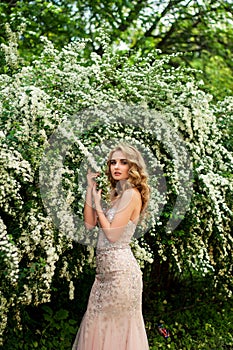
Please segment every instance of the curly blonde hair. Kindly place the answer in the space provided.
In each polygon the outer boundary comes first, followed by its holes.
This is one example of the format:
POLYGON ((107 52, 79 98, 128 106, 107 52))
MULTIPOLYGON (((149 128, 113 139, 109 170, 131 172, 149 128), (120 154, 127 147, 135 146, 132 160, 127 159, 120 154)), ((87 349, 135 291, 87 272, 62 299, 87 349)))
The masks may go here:
POLYGON ((146 165, 141 154, 137 149, 130 145, 121 143, 114 148, 110 153, 108 157, 106 174, 111 185, 112 196, 118 196, 122 193, 117 192, 116 188, 117 184, 117 181, 113 179, 110 169, 110 163, 113 153, 117 151, 121 151, 125 156, 129 164, 129 178, 127 179, 128 185, 125 186, 123 190, 132 187, 137 188, 141 195, 142 203, 141 213, 145 212, 148 205, 150 193, 150 189, 148 183, 147 184, 148 178, 148 173, 147 175, 146 165))

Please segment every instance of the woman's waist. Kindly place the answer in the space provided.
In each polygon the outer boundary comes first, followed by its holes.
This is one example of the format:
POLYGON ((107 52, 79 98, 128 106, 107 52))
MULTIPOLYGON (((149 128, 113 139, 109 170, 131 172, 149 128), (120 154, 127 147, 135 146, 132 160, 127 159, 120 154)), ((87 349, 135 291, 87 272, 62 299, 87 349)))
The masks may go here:
POLYGON ((106 272, 123 271, 135 269, 139 269, 138 263, 137 262, 129 246, 128 248, 123 248, 103 250, 99 252, 97 252, 96 259, 96 264, 97 272, 106 272))
POLYGON ((124 250, 131 251, 131 249, 128 243, 123 244, 113 245, 101 246, 97 246, 96 252, 98 256, 98 254, 103 254, 109 252, 120 251, 124 250))

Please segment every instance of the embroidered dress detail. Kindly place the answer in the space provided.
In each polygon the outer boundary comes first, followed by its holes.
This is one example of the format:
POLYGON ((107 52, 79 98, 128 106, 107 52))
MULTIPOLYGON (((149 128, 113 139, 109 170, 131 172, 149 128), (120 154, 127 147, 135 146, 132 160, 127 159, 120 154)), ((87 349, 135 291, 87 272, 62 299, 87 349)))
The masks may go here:
MULTIPOLYGON (((100 228, 96 253, 96 277, 90 295, 86 312, 81 323, 79 330, 72 348, 72 350, 149 350, 149 348, 141 309, 142 305, 142 273, 132 252, 129 245, 131 239, 137 226, 130 220, 118 241, 113 243, 109 242, 104 233, 100 228)), ((115 212, 115 207, 108 210, 107 215, 108 219, 112 222, 115 212)))

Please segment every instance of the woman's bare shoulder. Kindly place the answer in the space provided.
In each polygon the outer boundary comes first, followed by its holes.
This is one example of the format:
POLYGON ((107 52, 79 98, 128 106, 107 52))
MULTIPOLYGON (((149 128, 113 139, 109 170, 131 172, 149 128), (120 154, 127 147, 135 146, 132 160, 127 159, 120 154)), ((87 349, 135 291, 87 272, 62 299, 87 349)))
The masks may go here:
POLYGON ((125 196, 126 196, 130 197, 129 196, 135 201, 135 200, 137 201, 141 201, 141 195, 138 189, 134 187, 130 188, 125 191, 125 196))
POLYGON ((132 212, 133 211, 137 208, 141 208, 142 202, 141 196, 139 190, 134 188, 130 188, 130 189, 125 190, 121 197, 121 198, 118 205, 118 210, 126 210, 126 209, 132 212))

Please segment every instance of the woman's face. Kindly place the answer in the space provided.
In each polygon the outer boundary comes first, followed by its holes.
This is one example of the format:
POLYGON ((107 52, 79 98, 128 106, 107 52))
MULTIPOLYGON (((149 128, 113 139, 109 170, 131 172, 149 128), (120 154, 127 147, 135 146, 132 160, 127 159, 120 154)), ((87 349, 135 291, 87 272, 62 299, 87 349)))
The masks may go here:
POLYGON ((124 180, 128 179, 129 175, 128 173, 129 169, 129 164, 124 154, 120 151, 115 151, 112 155, 111 159, 110 160, 110 168, 111 176, 112 176, 114 180, 124 180))

